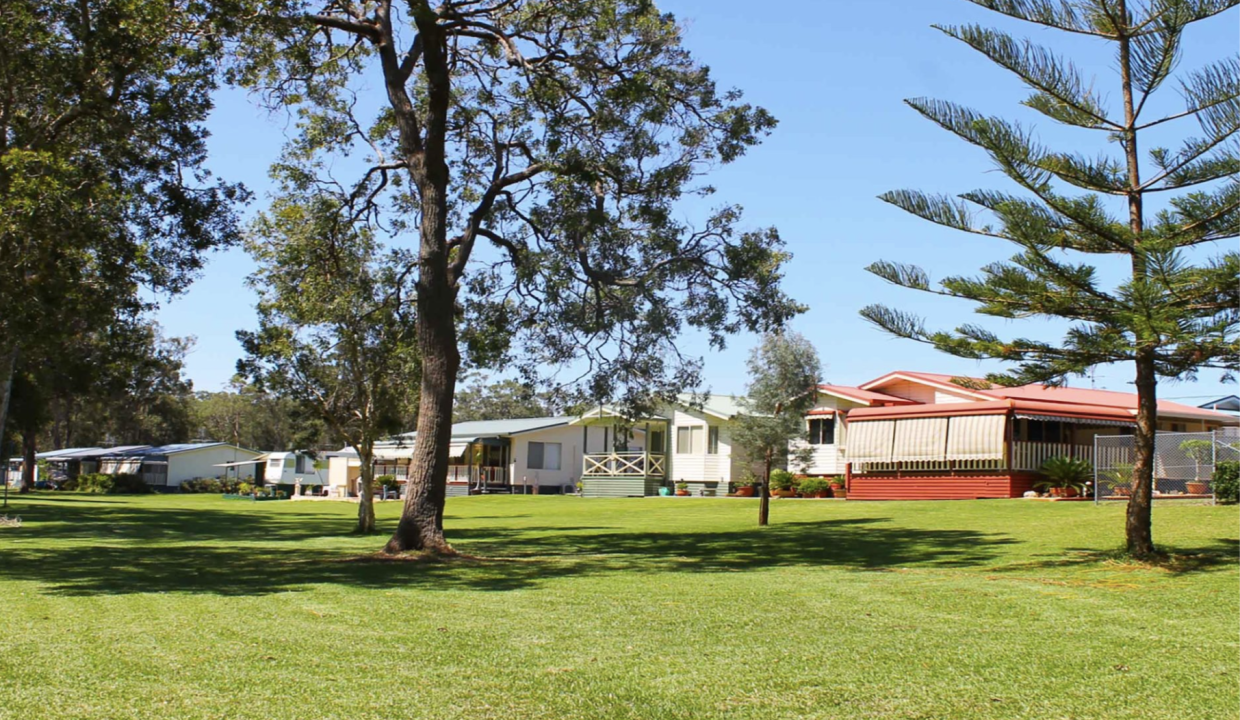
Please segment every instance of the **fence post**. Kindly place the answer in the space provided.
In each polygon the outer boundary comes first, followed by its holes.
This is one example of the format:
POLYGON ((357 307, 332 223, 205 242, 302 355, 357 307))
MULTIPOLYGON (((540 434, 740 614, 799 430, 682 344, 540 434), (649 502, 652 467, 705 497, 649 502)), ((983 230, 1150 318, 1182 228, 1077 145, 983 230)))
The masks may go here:
POLYGON ((1098 435, 1093 436, 1093 470, 1094 480, 1093 487, 1094 501, 1096 507, 1100 505, 1100 484, 1098 467, 1099 463, 1098 435))
POLYGON ((1211 448, 1212 452, 1211 459, 1211 475, 1209 484, 1211 497, 1211 505, 1217 505, 1216 493, 1214 485, 1214 475, 1217 464, 1217 429, 1211 431, 1211 448))

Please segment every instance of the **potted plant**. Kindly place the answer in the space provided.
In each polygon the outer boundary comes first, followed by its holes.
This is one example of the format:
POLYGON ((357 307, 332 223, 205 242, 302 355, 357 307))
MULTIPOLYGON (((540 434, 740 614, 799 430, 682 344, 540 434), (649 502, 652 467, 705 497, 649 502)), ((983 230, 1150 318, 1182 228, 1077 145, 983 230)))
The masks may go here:
POLYGON ((753 497, 755 494, 755 488, 757 481, 751 474, 747 474, 738 480, 732 481, 733 489, 733 495, 739 497, 753 497))
POLYGON ((1187 493, 1195 495, 1209 495, 1209 486, 1201 477, 1201 464, 1212 457, 1214 450, 1213 441, 1204 439, 1190 439, 1182 442, 1178 448, 1194 461, 1194 479, 1186 484, 1187 493))
POLYGON ((688 487, 688 482, 680 481, 675 484, 675 492, 676 496, 689 496, 690 494, 688 487))
POLYGON ((839 477, 833 477, 828 480, 832 496, 838 498, 846 498, 847 492, 844 479, 839 477))
POLYGON ((1121 497, 1129 497, 1132 491, 1133 465, 1121 463, 1112 468, 1100 472, 1100 479, 1112 494, 1121 497))
POLYGON ((811 498, 827 498, 831 496, 831 488, 829 484, 826 480, 819 478, 808 478, 800 482, 798 489, 802 497, 811 498))
POLYGON ((1041 488, 1048 489, 1053 497, 1074 497, 1080 494, 1083 490, 1087 481, 1092 478, 1092 465, 1087 461, 1080 459, 1063 456, 1057 456, 1049 459, 1043 463, 1040 472, 1046 479, 1034 484, 1034 488, 1041 488))
POLYGON ((794 487, 794 478, 792 474, 786 470, 780 469, 771 470, 769 482, 770 484, 770 492, 772 496, 784 498, 797 496, 794 487))

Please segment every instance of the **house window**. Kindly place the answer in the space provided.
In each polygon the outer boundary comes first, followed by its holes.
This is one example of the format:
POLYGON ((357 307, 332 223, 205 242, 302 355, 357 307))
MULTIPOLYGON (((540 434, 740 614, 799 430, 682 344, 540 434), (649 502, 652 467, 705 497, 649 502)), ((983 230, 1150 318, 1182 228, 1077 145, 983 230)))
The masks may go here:
POLYGON ((655 453, 664 453, 666 450, 666 445, 665 432, 662 430, 651 430, 649 436, 649 451, 655 453))
POLYGON ((808 440, 810 445, 834 445, 835 421, 834 417, 828 418, 817 418, 809 420, 809 431, 808 440))
POLYGON ((707 454, 716 455, 719 451, 719 428, 716 426, 708 426, 707 433, 707 454))
POLYGON ((677 445, 676 450, 677 454, 701 454, 703 448, 704 428, 700 426, 677 427, 677 445))
POLYGON ((560 470, 561 452, 561 443, 530 442, 527 464, 528 469, 555 470, 560 470))

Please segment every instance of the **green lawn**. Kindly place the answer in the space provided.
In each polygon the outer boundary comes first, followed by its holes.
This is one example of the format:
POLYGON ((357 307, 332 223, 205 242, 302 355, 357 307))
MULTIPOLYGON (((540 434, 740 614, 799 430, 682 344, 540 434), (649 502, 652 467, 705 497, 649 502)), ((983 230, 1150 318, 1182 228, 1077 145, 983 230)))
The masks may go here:
MULTIPOLYGON (((1165 504, 1155 509, 1156 537, 1177 556, 1157 568, 1118 560, 1123 507, 1017 501, 893 502, 776 501, 770 529, 754 528, 755 501, 690 499, 589 500, 552 497, 479 497, 448 500, 449 539, 472 559, 449 562, 374 562, 361 557, 381 541, 348 535, 355 506, 340 503, 240 502, 205 496, 105 497, 40 494, 15 504, 25 526, 0 529, 0 718, 1108 718, 1234 718, 1240 703, 1240 605, 1236 508, 1165 504)), ((379 506, 381 526, 390 529, 399 508, 391 502, 379 506)))

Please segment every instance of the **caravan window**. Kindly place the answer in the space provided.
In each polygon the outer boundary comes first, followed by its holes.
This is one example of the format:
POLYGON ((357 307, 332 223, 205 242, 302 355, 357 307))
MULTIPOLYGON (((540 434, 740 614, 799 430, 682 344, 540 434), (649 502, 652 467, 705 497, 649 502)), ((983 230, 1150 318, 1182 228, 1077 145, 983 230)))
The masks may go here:
POLYGON ((293 457, 286 457, 284 461, 284 469, 293 469, 295 465, 295 461, 293 457))
POLYGON ((297 474, 301 474, 305 473, 305 456, 298 454, 296 457, 296 464, 295 471, 297 474))
POLYGON ((707 454, 717 455, 719 451, 719 427, 715 426, 709 426, 707 434, 707 454))

